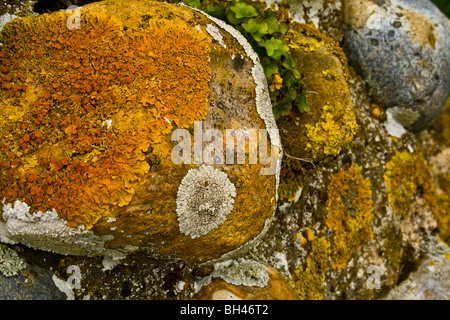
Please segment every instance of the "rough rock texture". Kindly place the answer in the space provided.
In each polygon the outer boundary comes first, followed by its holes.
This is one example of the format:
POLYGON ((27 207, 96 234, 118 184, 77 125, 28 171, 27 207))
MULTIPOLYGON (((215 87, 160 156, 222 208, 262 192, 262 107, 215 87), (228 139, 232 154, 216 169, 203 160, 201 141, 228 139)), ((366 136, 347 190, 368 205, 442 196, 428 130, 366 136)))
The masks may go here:
MULTIPOLYGON (((62 300, 68 297, 54 284, 54 274, 49 270, 37 265, 34 260, 28 265, 21 256, 23 253, 19 255, 17 251, 4 245, 0 245, 0 300, 62 300)), ((30 254, 26 257, 30 259, 30 254)))
MULTIPOLYGON (((257 57, 246 40, 231 28, 187 7, 148 1, 116 1, 111 5, 106 2, 89 4, 81 10, 82 21, 78 27, 73 12, 59 12, 16 20, 6 25, 2 32, 1 102, 0 125, 1 167, 0 198, 4 199, 0 224, 1 238, 4 242, 19 243, 64 254, 117 256, 141 249, 154 256, 202 261, 217 258, 240 247, 261 233, 272 216, 275 205, 279 160, 271 143, 280 147, 263 71, 257 57), (234 130, 234 136, 245 136, 247 129, 266 129, 269 135, 267 152, 271 162, 241 165, 240 159, 224 162, 227 151, 219 139, 221 149, 212 148, 207 129, 217 129, 225 141, 225 129, 234 130), (222 185, 206 172, 204 179, 190 179, 189 184, 203 181, 204 185, 197 188, 182 187, 189 193, 179 191, 180 183, 190 169, 196 169, 202 162, 214 166, 233 189, 233 199, 219 199, 227 190, 217 190, 218 197, 210 203, 200 201, 201 194, 222 185), (176 129, 183 130, 184 156, 193 156, 181 163, 174 160, 174 149, 182 139, 172 134, 176 129), (192 219, 197 213, 201 216, 219 215, 214 224, 197 232, 199 219, 192 219), (180 193, 194 215, 181 208, 180 193), (272 174, 265 175, 260 173, 272 165, 272 174), (214 163, 207 163, 213 154, 214 163)), ((243 154, 249 158, 250 149, 243 154)))
POLYGON ((20 17, 24 17, 34 13, 33 11, 33 7, 35 4, 37 0, 4 0, 0 5, 0 16, 2 16, 6 14, 12 15, 20 17))
MULTIPOLYGON (((303 78, 305 85, 322 88, 322 96, 328 96, 349 111, 347 115, 359 128, 355 135, 350 134, 337 153, 322 154, 317 158, 298 159, 284 155, 280 183, 280 196, 275 214, 268 230, 244 251, 238 252, 233 258, 200 264, 193 261, 158 260, 156 256, 133 253, 119 260, 108 257, 63 256, 48 252, 36 251, 24 246, 16 245, 27 264, 51 271, 57 279, 69 279, 68 268, 76 265, 82 274, 81 287, 65 294, 76 299, 261 299, 283 298, 314 299, 445 299, 448 292, 448 260, 450 232, 450 128, 450 101, 444 108, 437 120, 427 129, 419 133, 403 131, 398 135, 389 124, 389 112, 370 98, 371 88, 355 68, 345 66, 345 58, 337 42, 328 40, 324 33, 339 41, 339 29, 343 21, 342 3, 338 1, 283 1, 289 4, 291 15, 301 22, 313 21, 321 32, 307 25, 297 25, 298 32, 289 35, 292 53, 297 55, 297 62, 310 77, 303 78), (326 63, 331 67, 325 70, 322 65, 326 63), (323 63, 314 64, 315 58, 323 63), (306 48, 316 48, 307 53, 306 48)), ((292 149, 305 150, 308 139, 294 131, 303 125, 301 119, 290 119, 292 126, 280 133, 282 145, 290 145, 292 149)), ((322 122, 323 107, 319 104, 316 115, 309 124, 314 128, 322 122)), ((209 28, 211 33, 216 35, 218 48, 222 40, 229 47, 223 32, 220 39, 214 29, 209 28)), ((0 292, 7 292, 0 282, 0 292)), ((341 114, 335 121, 344 120, 341 114)), ((217 90, 217 98, 224 92, 217 90)), ((329 109, 330 114, 339 110, 329 109)))
POLYGON ((408 278, 397 287, 390 291, 384 299, 391 300, 450 300, 450 281, 449 277, 450 269, 450 253, 447 246, 440 246, 433 252, 427 253, 421 262, 417 270, 411 274, 408 278))
POLYGON ((329 156, 335 156, 350 145, 356 132, 357 127, 347 82, 347 68, 346 59, 341 50, 333 40, 312 27, 300 24, 293 23, 289 35, 290 51, 298 68, 302 71, 303 81, 303 88, 307 95, 308 103, 311 107, 311 112, 296 114, 296 117, 282 117, 277 121, 286 153, 292 156, 300 158, 309 158, 315 161, 320 161, 329 156))
POLYGON ((346 2, 344 10, 346 26, 344 30, 344 40, 343 44, 350 62, 361 73, 369 88, 369 93, 375 102, 386 108, 391 108, 395 119, 406 128, 415 132, 423 130, 438 117, 450 91, 450 80, 448 76, 450 69, 450 23, 447 17, 429 1, 405 1, 401 0, 383 1, 368 1, 352 0, 346 2))
POLYGON ((0 5, 0 31, 6 23, 12 20, 17 17, 25 17, 29 15, 35 14, 33 11, 33 7, 37 0, 5 0, 0 5))
POLYGON ((204 300, 297 300, 298 297, 292 288, 285 279, 281 276, 277 270, 269 266, 265 266, 269 279, 262 289, 260 286, 243 285, 245 284, 237 285, 228 282, 220 277, 216 277, 211 280, 210 284, 203 286, 193 299, 204 300))

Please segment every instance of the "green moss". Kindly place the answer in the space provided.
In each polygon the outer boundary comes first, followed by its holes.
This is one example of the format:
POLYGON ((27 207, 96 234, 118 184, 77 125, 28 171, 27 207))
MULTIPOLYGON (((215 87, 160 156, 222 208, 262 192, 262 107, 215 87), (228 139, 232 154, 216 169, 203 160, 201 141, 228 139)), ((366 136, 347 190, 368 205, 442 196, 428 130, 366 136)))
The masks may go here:
POLYGON ((369 179, 366 178, 362 175, 361 168, 353 164, 349 168, 332 175, 328 191, 329 200, 328 203, 328 211, 325 222, 327 226, 334 230, 334 242, 331 265, 335 269, 341 269, 345 268, 353 253, 357 251, 359 247, 373 237, 373 233, 370 224, 372 217, 373 204, 372 199, 372 193, 369 179))
POLYGON ((311 251, 306 259, 306 264, 294 271, 294 279, 290 281, 294 285, 294 290, 302 300, 319 300, 323 299, 323 287, 325 276, 327 269, 327 263, 330 253, 330 244, 323 236, 312 241, 311 246, 311 251))

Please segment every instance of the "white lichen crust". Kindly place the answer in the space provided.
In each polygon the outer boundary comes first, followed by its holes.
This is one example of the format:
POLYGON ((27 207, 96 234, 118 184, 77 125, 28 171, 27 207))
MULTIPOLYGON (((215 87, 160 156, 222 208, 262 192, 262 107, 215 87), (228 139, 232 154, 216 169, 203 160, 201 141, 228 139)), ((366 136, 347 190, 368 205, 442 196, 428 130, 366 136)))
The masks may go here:
POLYGON ((112 236, 107 236, 101 237, 94 235, 93 230, 86 230, 84 224, 74 228, 67 226, 65 221, 60 218, 55 210, 43 212, 30 213, 30 207, 25 203, 17 200, 12 204, 3 204, 3 218, 6 222, 0 222, 0 241, 6 243, 13 244, 20 243, 38 249, 64 254, 69 254, 93 256, 95 255, 116 256, 120 256, 124 254, 103 247, 105 242, 112 239, 112 236))
POLYGON ((236 189, 234 185, 228 178, 227 174, 210 166, 203 165, 197 169, 190 169, 180 183, 176 200, 178 220, 180 232, 193 238, 197 238, 208 233, 222 224, 226 219, 229 213, 233 210, 234 200, 236 196, 236 189))
POLYGON ((214 266, 214 271, 209 275, 205 277, 196 279, 194 286, 195 293, 198 293, 202 287, 210 284, 213 278, 220 278, 231 285, 251 287, 267 287, 269 280, 269 275, 266 267, 262 264, 256 261, 243 258, 240 258, 236 260, 229 260, 217 263, 214 266))

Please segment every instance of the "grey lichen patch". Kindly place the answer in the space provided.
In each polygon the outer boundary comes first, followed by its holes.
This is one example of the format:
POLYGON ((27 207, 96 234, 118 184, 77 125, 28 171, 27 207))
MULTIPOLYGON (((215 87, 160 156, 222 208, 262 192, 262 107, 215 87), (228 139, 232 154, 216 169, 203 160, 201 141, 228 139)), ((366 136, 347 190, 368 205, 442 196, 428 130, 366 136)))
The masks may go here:
POLYGON ((11 244, 20 243, 25 245, 31 247, 62 254, 71 254, 91 256, 100 255, 111 256, 122 255, 122 253, 114 250, 109 250, 104 247, 105 241, 112 240, 112 236, 96 236, 92 230, 86 230, 84 224, 74 228, 67 226, 65 221, 59 218, 57 213, 54 209, 51 211, 32 213, 29 206, 25 203, 18 200, 13 204, 3 204, 3 218, 6 222, 0 222, 0 241, 11 244))
POLYGON ((16 251, 9 248, 6 245, 0 244, 0 273, 7 277, 18 275, 21 270, 27 266, 26 262, 21 258, 18 255, 16 251))
POLYGON ((269 279, 269 275, 265 266, 256 261, 248 260, 241 258, 237 260, 231 260, 216 264, 215 270, 210 277, 220 277, 226 282, 233 285, 241 286, 252 286, 263 287, 267 286, 269 279))
POLYGON ((228 214, 232 211, 236 195, 236 189, 234 185, 228 178, 227 174, 210 166, 203 165, 197 169, 190 169, 180 183, 176 200, 178 220, 180 232, 193 238, 197 238, 206 234, 220 225, 225 221, 228 214))
POLYGON ((229 260, 217 263, 214 266, 214 270, 210 275, 196 280, 194 288, 195 292, 199 292, 202 287, 210 284, 213 278, 220 278, 232 285, 238 286, 261 287, 267 287, 269 280, 269 275, 265 266, 257 261, 249 260, 242 258, 235 260, 229 260))

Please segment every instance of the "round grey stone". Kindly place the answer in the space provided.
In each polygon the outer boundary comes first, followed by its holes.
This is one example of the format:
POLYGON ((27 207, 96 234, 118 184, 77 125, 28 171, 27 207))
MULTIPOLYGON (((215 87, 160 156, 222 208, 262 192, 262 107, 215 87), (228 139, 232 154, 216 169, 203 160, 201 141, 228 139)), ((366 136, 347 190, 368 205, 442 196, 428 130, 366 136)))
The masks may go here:
POLYGON ((417 0, 348 0, 344 8, 345 20, 343 45, 350 63, 361 73, 367 85, 369 92, 374 102, 386 108, 396 108, 391 110, 396 120, 409 130, 415 132, 421 131, 430 125, 439 115, 447 99, 450 89, 450 21, 442 12, 429 1, 417 0))

